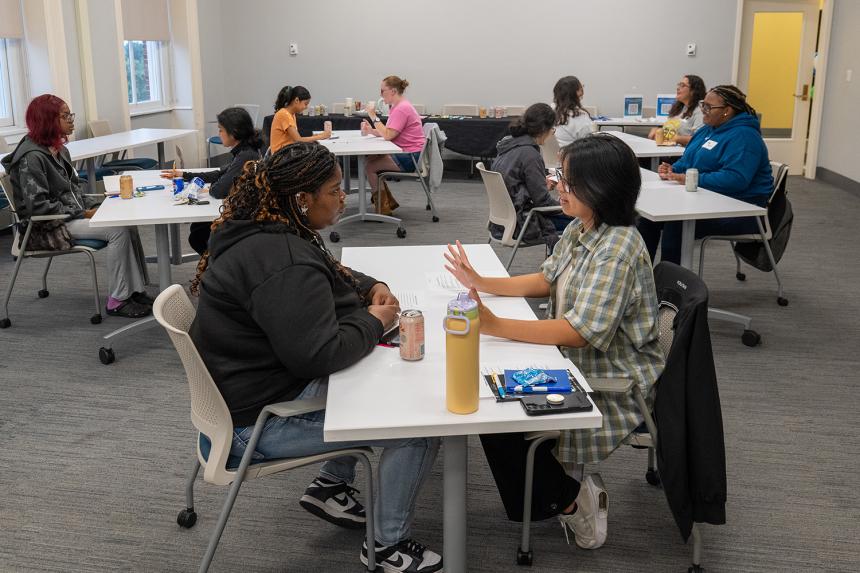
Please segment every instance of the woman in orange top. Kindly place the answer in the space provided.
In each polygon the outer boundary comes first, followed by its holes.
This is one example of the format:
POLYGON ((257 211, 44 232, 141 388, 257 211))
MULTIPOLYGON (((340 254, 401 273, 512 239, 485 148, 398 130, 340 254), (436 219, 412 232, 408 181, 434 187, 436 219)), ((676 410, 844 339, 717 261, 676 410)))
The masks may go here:
POLYGON ((270 150, 273 154, 286 145, 298 142, 311 142, 329 138, 331 134, 331 123, 326 121, 324 132, 315 135, 304 137, 300 135, 297 128, 296 115, 301 114, 308 107, 311 97, 309 92, 304 86, 285 86, 280 91, 274 105, 275 113, 272 123, 270 135, 270 150))

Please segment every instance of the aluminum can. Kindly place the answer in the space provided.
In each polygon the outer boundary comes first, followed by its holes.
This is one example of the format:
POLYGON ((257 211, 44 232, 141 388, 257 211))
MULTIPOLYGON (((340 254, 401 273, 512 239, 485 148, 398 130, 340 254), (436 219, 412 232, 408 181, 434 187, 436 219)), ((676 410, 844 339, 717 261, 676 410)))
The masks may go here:
POLYGON ((698 188, 698 184, 699 174, 698 169, 694 168, 690 168, 686 171, 685 178, 685 185, 686 191, 691 192, 695 192, 698 188))
POLYGON ((120 197, 123 199, 132 199, 134 191, 134 186, 133 179, 131 175, 122 175, 119 180, 120 188, 120 197))
POLYGON ((420 310, 412 309, 401 311, 399 326, 400 348, 400 355, 402 359, 410 361, 415 361, 423 359, 425 352, 424 317, 420 310))
POLYGON ((173 180, 174 185, 174 189, 173 191, 174 195, 179 194, 183 191, 184 187, 184 181, 183 177, 175 177, 173 180))

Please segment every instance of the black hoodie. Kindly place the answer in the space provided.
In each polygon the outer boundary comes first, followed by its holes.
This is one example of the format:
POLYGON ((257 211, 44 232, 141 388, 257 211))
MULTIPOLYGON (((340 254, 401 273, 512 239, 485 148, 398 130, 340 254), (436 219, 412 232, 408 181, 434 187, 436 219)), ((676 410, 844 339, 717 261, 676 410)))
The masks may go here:
MULTIPOLYGON (((198 311, 189 333, 230 409, 235 427, 252 425, 266 404, 294 399, 312 379, 323 377, 352 365, 370 352, 383 333, 383 324, 370 314, 358 293, 327 265, 324 253, 317 247, 289 232, 284 225, 231 219, 211 234, 209 265, 202 278, 198 311)), ((352 270, 362 293, 366 293, 379 281, 352 270)))

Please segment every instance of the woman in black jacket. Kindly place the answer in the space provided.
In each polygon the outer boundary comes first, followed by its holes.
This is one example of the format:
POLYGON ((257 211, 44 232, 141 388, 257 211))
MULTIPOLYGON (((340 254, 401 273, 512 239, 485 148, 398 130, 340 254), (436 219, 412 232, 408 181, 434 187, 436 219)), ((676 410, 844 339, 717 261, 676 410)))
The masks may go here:
MULTIPOLYGON (((326 395, 329 375, 352 365, 370 353, 386 328, 394 324, 400 305, 385 284, 342 265, 327 249, 318 231, 335 223, 344 208, 345 195, 341 188, 341 171, 333 154, 319 144, 301 142, 286 146, 259 162, 247 164, 224 203, 222 214, 214 223, 209 250, 202 256, 192 290, 201 296, 190 334, 233 416, 234 436, 231 457, 241 458, 259 413, 268 403, 326 395)), ((442 569, 442 557, 409 538, 409 528, 419 487, 430 471, 439 444, 435 437, 362 442, 383 448, 378 469, 380 493, 375 502, 376 561, 390 571, 396 564, 415 563, 415 571, 431 573, 442 569)), ((365 513, 352 487, 355 459, 341 458, 325 463, 300 500, 302 506, 319 517, 342 527, 364 527, 365 513)), ((252 457, 258 460, 304 456, 358 444, 323 441, 324 410, 290 418, 272 417, 267 421, 252 457)), ((368 563, 364 549, 359 558, 368 563)))
MULTIPOLYGON (((231 148, 232 159, 230 163, 216 171, 195 172, 172 169, 162 171, 162 177, 171 179, 181 177, 187 182, 199 177, 206 183, 211 183, 209 193, 212 198, 225 199, 236 177, 240 175, 246 161, 255 161, 260 159, 262 144, 260 132, 254 128, 253 120, 244 108, 232 107, 224 110, 217 115, 219 135, 224 146, 231 148)), ((210 234, 210 223, 192 223, 190 227, 189 243, 192 248, 201 255, 206 251, 210 234)))

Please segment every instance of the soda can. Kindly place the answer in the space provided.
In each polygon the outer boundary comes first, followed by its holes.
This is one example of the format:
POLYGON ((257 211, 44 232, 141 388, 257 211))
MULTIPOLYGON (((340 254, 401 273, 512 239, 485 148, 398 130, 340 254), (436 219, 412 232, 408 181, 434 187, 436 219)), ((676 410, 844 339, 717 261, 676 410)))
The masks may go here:
POLYGON ((184 188, 184 181, 183 177, 174 177, 173 181, 174 185, 174 189, 173 191, 174 195, 180 194, 184 188))
POLYGON ((685 185, 686 191, 691 192, 695 192, 698 188, 698 184, 699 174, 698 169, 694 168, 690 168, 686 171, 685 178, 685 185))
POLYGON ((410 361, 415 361, 423 359, 425 352, 424 319, 422 312, 420 310, 410 309, 401 312, 399 326, 400 348, 400 355, 402 359, 410 361))

